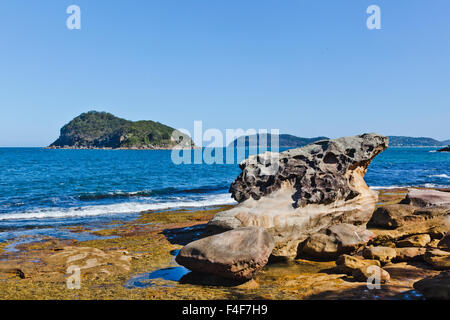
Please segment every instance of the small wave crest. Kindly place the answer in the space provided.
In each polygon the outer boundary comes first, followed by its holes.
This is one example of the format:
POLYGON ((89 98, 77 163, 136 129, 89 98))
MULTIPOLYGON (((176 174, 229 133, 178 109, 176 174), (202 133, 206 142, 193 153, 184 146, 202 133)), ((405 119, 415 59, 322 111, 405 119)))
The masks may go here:
POLYGON ((60 209, 50 209, 50 208, 33 211, 5 214, 0 215, 0 221, 11 220, 49 219, 56 219, 69 217, 74 218, 80 217, 105 216, 124 214, 131 214, 151 210, 159 210, 184 207, 203 207, 217 205, 234 204, 235 202, 228 193, 215 195, 207 196, 200 200, 184 199, 179 199, 171 201, 151 203, 137 202, 129 202, 106 205, 100 205, 60 209))
POLYGON ((441 174, 437 175, 431 175, 428 177, 441 178, 450 179, 450 175, 449 177, 447 174, 441 174))
POLYGON ((209 193, 217 191, 225 190, 229 187, 226 185, 221 186, 207 186, 191 189, 183 189, 173 188, 173 187, 154 190, 146 190, 130 192, 118 191, 109 192, 105 193, 87 193, 79 195, 77 198, 82 201, 87 201, 109 199, 143 198, 148 197, 163 195, 186 194, 202 194, 209 193))

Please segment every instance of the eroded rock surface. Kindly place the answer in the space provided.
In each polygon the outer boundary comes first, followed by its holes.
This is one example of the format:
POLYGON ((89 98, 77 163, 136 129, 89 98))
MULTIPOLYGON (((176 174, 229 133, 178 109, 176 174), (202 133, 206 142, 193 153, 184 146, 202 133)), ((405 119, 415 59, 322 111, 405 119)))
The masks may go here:
POLYGON ((261 226, 270 232, 275 240, 274 256, 295 257, 300 243, 306 240, 309 236, 335 224, 342 223, 365 225, 372 215, 377 201, 377 193, 369 188, 364 181, 364 175, 372 159, 388 147, 388 138, 375 134, 365 134, 363 135, 316 142, 305 147, 286 151, 279 154, 267 153, 251 157, 239 165, 243 171, 229 189, 232 195, 240 204, 232 209, 218 214, 208 223, 211 229, 227 230, 250 226, 261 226))
POLYGON ((323 260, 330 259, 335 259, 340 255, 354 253, 360 247, 364 245, 373 237, 372 233, 364 228, 355 226, 350 224, 337 224, 328 228, 322 233, 317 233, 310 236, 301 250, 301 255, 323 260))

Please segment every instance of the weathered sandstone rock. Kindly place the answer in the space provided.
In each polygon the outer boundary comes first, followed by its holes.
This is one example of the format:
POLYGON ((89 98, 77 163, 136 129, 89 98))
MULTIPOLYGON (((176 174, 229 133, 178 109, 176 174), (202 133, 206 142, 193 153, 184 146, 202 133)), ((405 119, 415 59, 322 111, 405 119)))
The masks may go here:
POLYGON ((368 227, 376 227, 388 229, 395 229, 409 222, 417 222, 423 221, 423 217, 419 216, 414 216, 413 214, 416 208, 416 207, 404 204, 393 204, 391 205, 387 205, 377 208, 373 215, 368 223, 368 227))
POLYGON ((356 280, 364 282, 368 280, 371 277, 375 277, 379 276, 380 282, 380 283, 384 283, 389 282, 390 278, 390 274, 386 271, 380 267, 375 265, 370 265, 372 266, 364 266, 353 271, 352 275, 356 280))
POLYGON ((75 267, 79 269, 83 278, 105 278, 111 275, 129 273, 131 266, 131 261, 132 257, 128 255, 126 251, 121 251, 105 252, 99 249, 90 247, 76 247, 68 246, 52 255, 45 258, 45 262, 49 271, 57 272, 65 275, 68 271, 69 267, 75 267))
POLYGON ((421 207, 446 206, 450 206, 450 192, 445 192, 429 189, 410 189, 403 203, 421 207))
POLYGON ((450 252, 445 251, 437 249, 428 249, 424 256, 425 263, 426 262, 431 265, 434 269, 439 270, 446 270, 450 269, 450 252))
POLYGON ((421 234, 417 235, 411 236, 405 239, 401 240, 396 243, 398 247, 402 248, 407 247, 425 247, 430 241, 431 243, 431 239, 430 235, 426 234, 421 234))
POLYGON ((379 247, 369 247, 365 249, 364 248, 363 254, 364 258, 369 259, 375 260, 379 260, 381 263, 385 263, 389 262, 396 257, 396 251, 394 248, 378 246, 379 247))
POLYGON ((354 253, 358 248, 364 245, 373 237, 372 233, 364 228, 355 226, 350 224, 337 224, 326 229, 324 233, 318 233, 310 236, 301 250, 301 255, 319 259, 335 259, 342 254, 354 253))
POLYGON ((176 262, 191 270, 199 272, 215 274, 221 277, 239 280, 248 280, 252 278, 256 272, 263 268, 266 264, 274 246, 274 242, 272 237, 264 228, 258 227, 246 227, 233 230, 198 240, 190 243, 181 249, 176 258, 176 262))
POLYGON ((270 153, 254 156, 241 163, 242 172, 229 189, 232 195, 240 204, 233 209, 219 213, 208 223, 211 229, 227 230, 249 226, 262 226, 273 235, 275 242, 274 256, 295 257, 300 243, 304 242, 309 236, 335 224, 342 223, 365 225, 372 215, 378 198, 377 193, 369 188, 364 181, 364 175, 372 159, 388 147, 388 141, 386 137, 374 134, 363 134, 365 135, 315 142, 305 147, 286 151, 278 154, 270 153))
POLYGON ((406 248, 395 248, 396 252, 396 257, 392 261, 396 262, 420 261, 423 260, 423 257, 426 251, 426 248, 408 247, 404 247, 406 248))
POLYGON ((360 268, 367 267, 373 265, 380 267, 381 266, 379 261, 377 260, 370 260, 359 258, 361 257, 352 256, 344 254, 339 257, 336 261, 336 265, 338 265, 333 269, 337 273, 342 273, 350 275, 355 271, 360 268))
POLYGON ((434 277, 428 277, 419 281, 414 284, 414 288, 422 293, 426 299, 433 300, 450 300, 450 271, 445 271, 434 277))

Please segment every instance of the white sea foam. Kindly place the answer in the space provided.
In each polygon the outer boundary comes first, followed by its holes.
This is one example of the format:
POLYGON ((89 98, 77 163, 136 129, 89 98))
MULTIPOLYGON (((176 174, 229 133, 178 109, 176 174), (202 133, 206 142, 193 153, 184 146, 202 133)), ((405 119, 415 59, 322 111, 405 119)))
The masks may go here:
POLYGON ((428 177, 432 177, 441 178, 450 179, 450 176, 446 175, 448 174, 440 174, 438 175, 431 175, 428 177))
POLYGON ((387 189, 395 189, 402 188, 406 188, 409 186, 398 186, 395 185, 391 186, 370 186, 370 189, 376 190, 387 189))
POLYGON ((171 201, 156 203, 133 202, 129 202, 106 205, 99 205, 61 209, 42 209, 33 211, 5 214, 0 215, 0 221, 9 220, 49 219, 65 218, 68 217, 74 218, 79 217, 102 216, 137 213, 149 210, 159 210, 172 208, 189 207, 202 207, 216 205, 232 204, 236 203, 230 196, 229 194, 221 194, 217 195, 206 196, 201 200, 184 199, 180 197, 175 200, 171 201))

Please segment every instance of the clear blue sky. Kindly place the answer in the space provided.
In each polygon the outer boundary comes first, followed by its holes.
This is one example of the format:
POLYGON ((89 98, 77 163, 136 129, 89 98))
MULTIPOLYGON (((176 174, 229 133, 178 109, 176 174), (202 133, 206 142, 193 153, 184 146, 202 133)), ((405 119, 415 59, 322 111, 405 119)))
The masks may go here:
POLYGON ((450 0, 343 1, 295 0, 135 0, 128 1, 94 0, 1 0, 0 5, 0 146, 46 146, 57 138, 61 126, 82 112, 92 110, 107 111, 130 120, 151 119, 179 128, 192 129, 194 120, 203 120, 205 128, 276 128, 285 133, 308 137, 322 135, 334 137, 370 132, 393 135, 428 136, 439 139, 450 139, 450 0), (369 31, 366 27, 366 8, 372 4, 380 5, 382 12, 382 30, 369 31), (66 8, 72 4, 80 5, 82 12, 82 29, 71 31, 66 28, 66 8))

